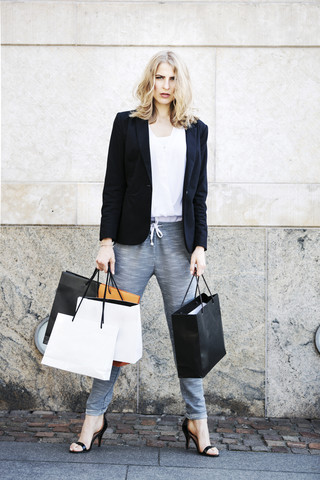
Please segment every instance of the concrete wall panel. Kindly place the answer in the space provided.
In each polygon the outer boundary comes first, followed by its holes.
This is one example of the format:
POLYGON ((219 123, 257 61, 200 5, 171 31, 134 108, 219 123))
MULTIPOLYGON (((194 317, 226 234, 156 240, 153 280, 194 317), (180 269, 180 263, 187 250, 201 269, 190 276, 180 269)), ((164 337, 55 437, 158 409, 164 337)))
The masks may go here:
POLYGON ((268 234, 268 282, 267 353, 267 415, 275 417, 280 416, 303 416, 307 418, 318 418, 320 413, 319 387, 320 381, 319 356, 314 343, 314 334, 320 323, 319 305, 320 293, 319 279, 320 271, 320 237, 319 230, 305 229, 300 230, 280 229, 271 229, 268 234))
POLYGON ((165 39, 167 45, 219 45, 225 46, 244 45, 270 46, 289 45, 320 45, 320 36, 318 26, 320 22, 320 5, 316 2, 253 2, 249 1, 219 2, 74 2, 30 1, 22 5, 17 1, 3 1, 3 44, 40 44, 51 45, 55 44, 118 45, 161 45, 165 39))
POLYGON ((320 142, 318 133, 320 129, 320 50, 316 48, 305 49, 297 48, 231 48, 225 49, 219 48, 217 52, 216 105, 216 182, 255 183, 320 183, 320 142))

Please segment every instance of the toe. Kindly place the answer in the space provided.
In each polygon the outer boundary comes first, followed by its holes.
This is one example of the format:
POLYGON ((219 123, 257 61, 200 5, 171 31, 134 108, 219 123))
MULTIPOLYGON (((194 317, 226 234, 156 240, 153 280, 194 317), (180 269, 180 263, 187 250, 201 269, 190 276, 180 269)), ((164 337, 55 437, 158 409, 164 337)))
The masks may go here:
POLYGON ((82 449, 83 448, 79 445, 75 443, 73 443, 70 445, 70 449, 69 449, 71 452, 76 451, 81 451, 82 449))
POLYGON ((209 449, 207 453, 212 456, 218 456, 219 454, 219 452, 217 448, 216 447, 212 447, 214 448, 209 449))

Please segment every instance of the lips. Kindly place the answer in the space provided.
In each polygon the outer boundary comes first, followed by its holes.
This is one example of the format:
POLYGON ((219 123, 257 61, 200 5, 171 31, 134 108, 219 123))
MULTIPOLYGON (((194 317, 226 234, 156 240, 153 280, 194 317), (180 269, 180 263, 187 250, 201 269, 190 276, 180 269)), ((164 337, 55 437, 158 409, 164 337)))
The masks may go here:
POLYGON ((170 97, 171 95, 167 93, 161 93, 161 95, 160 93, 161 97, 166 98, 170 97))

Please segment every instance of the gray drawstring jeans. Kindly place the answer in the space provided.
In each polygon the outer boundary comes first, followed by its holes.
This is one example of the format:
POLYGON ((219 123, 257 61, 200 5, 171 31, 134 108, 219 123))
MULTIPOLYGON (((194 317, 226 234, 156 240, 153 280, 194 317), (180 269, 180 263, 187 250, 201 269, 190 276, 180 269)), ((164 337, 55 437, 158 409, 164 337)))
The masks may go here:
MULTIPOLYGON (((165 312, 174 353, 174 345, 171 316, 180 306, 190 281, 190 255, 186 249, 184 239, 182 221, 169 223, 169 222, 152 223, 149 237, 140 245, 129 245, 115 244, 115 251, 116 262, 115 271, 115 279, 119 288, 142 296, 151 276, 155 275, 160 287, 163 297, 165 312)), ((114 385, 119 375, 121 367, 113 366, 110 380, 104 380, 94 379, 91 392, 87 401, 86 414, 99 416, 106 411, 111 401, 114 385)), ((206 408, 201 378, 180 378, 180 385, 181 393, 186 405, 186 417, 190 419, 198 419, 207 418, 206 408)), ((194 296, 195 289, 191 287, 185 301, 190 301, 194 296)))

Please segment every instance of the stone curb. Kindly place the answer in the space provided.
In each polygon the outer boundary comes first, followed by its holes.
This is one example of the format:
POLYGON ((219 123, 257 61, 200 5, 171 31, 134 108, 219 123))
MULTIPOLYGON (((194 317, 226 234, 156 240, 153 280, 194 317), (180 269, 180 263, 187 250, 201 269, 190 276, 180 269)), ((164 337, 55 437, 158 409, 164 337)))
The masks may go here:
MULTIPOLYGON (((221 450, 288 453, 320 455, 320 420, 315 419, 238 417, 209 416, 208 421, 212 443, 221 450)), ((144 415, 129 413, 109 413, 108 418, 109 425, 103 437, 103 443, 111 445, 122 445, 185 448, 185 440, 181 427, 183 417, 174 415, 144 415)), ((13 441, 59 443, 69 443, 75 440, 80 431, 84 415, 70 412, 32 411, 0 411, 0 441, 13 441)))

